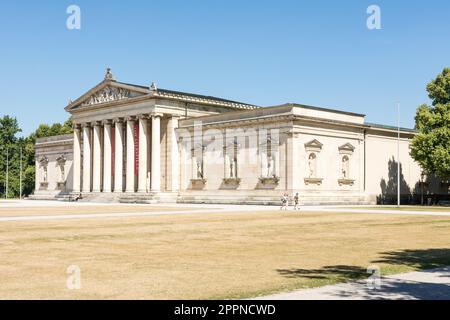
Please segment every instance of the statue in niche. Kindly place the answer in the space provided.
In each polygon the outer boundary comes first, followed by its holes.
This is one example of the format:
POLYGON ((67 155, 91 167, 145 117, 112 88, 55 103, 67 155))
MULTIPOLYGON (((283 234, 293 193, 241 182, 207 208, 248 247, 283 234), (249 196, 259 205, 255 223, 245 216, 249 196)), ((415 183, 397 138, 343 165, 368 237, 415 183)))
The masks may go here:
POLYGON ((59 182, 64 183, 66 179, 65 168, 66 159, 64 155, 60 155, 56 160, 59 167, 60 174, 60 178, 59 182))
POLYGON ((275 160, 273 156, 274 155, 269 155, 267 161, 267 177, 275 177, 275 160))
POLYGON ((203 169, 202 162, 201 160, 197 160, 196 167, 197 165, 197 179, 202 179, 204 178, 203 173, 203 169))
POLYGON ((42 172, 42 181, 43 183, 47 183, 48 181, 48 172, 47 170, 49 161, 46 157, 42 157, 39 161, 40 165, 41 166, 43 171, 42 172))
POLYGON ((65 182, 65 164, 61 163, 60 164, 60 180, 61 182, 65 182))
POLYGON ((310 178, 312 178, 316 176, 316 155, 313 153, 311 153, 308 159, 309 179, 310 178))
POLYGON ((47 166, 45 166, 47 165, 43 166, 43 182, 46 183, 48 179, 48 177, 47 166))
POLYGON ((230 178, 237 178, 237 172, 236 159, 232 158, 234 159, 231 159, 230 166, 230 178))
POLYGON ((342 178, 344 179, 348 179, 349 175, 349 160, 348 156, 344 156, 342 159, 342 178))

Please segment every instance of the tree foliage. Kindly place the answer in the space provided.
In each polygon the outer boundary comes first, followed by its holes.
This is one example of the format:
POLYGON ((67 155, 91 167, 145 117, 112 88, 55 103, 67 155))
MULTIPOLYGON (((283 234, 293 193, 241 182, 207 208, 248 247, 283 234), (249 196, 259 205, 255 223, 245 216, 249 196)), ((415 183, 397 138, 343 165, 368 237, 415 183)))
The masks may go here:
POLYGON ((30 138, 36 140, 34 139, 53 136, 73 133, 72 123, 72 119, 70 117, 64 124, 56 123, 51 125, 43 124, 40 125, 35 132, 30 135, 30 138))
POLYGON ((19 144, 24 142, 16 137, 21 131, 18 124, 17 119, 7 116, 2 117, 4 118, 0 118, 0 196, 4 197, 6 192, 7 182, 6 176, 10 177, 8 184, 8 194, 14 194, 17 189, 16 181, 15 181, 18 176, 18 171, 16 166, 10 165, 17 160, 17 151, 19 144))
POLYGON ((419 132, 412 141, 411 152, 411 156, 420 164, 427 174, 433 174, 443 179, 450 179, 450 68, 445 68, 442 73, 438 75, 436 79, 430 82, 427 87, 430 99, 432 99, 432 106, 424 104, 417 109, 416 116, 416 127, 419 132))

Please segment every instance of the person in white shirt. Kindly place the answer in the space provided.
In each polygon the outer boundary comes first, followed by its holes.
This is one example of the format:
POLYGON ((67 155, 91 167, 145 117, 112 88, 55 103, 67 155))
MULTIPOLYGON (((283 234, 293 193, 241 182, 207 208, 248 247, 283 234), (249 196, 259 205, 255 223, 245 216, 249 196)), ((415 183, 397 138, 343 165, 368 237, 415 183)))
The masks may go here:
POLYGON ((285 195, 284 193, 281 199, 281 206, 280 210, 288 210, 288 196, 285 192, 285 195))

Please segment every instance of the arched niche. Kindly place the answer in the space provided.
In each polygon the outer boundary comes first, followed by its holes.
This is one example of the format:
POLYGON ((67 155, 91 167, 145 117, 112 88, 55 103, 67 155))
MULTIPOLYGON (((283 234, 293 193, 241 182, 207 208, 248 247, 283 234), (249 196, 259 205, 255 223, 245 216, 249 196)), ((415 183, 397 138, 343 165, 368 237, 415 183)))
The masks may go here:
POLYGON ((353 185, 355 181, 352 177, 352 161, 353 155, 355 148, 352 144, 346 143, 338 148, 339 150, 339 171, 340 169, 338 183, 340 186, 347 185, 353 185))
POLYGON ((318 169, 319 157, 320 153, 322 150, 323 144, 316 139, 315 139, 305 144, 306 158, 306 175, 304 179, 306 185, 321 185, 323 180, 319 175, 318 169))

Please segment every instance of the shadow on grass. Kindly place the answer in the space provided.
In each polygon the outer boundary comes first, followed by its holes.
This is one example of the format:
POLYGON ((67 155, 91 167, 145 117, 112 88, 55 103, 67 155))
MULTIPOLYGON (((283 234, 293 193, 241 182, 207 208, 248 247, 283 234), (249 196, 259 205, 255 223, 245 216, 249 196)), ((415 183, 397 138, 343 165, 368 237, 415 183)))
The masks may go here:
MULTIPOLYGON (((450 299, 450 279, 450 268, 444 268, 450 265, 450 249, 439 248, 437 249, 413 250, 406 250, 386 252, 381 253, 381 258, 371 262, 371 265, 381 264, 393 267, 400 266, 405 266, 413 268, 417 270, 423 270, 442 269, 437 271, 429 271, 433 273, 439 272, 441 274, 436 278, 446 278, 443 283, 431 283, 418 280, 416 281, 404 281, 391 279, 384 281, 380 290, 371 290, 364 284, 357 286, 358 298, 361 299, 428 299, 450 299)), ((280 275, 290 278, 297 278, 321 280, 332 280, 336 282, 342 282, 366 279, 371 275, 367 273, 367 267, 343 265, 335 265, 333 266, 327 266, 317 269, 281 269, 277 270, 280 275)), ((332 298, 351 298, 355 297, 355 291, 350 292, 338 291, 331 291, 327 294, 332 298)))
POLYGON ((405 266, 412 267, 418 270, 425 270, 443 267, 446 266, 450 266, 450 249, 441 248, 437 249, 411 250, 403 250, 399 251, 385 252, 381 254, 381 258, 372 262, 375 263, 386 264, 398 266, 404 265, 405 266))
POLYGON ((281 269, 277 270, 279 274, 289 278, 300 278, 320 280, 331 279, 341 281, 351 280, 355 280, 360 279, 367 276, 367 269, 356 266, 340 265, 336 265, 334 266, 326 266, 322 268, 318 269, 281 269))

